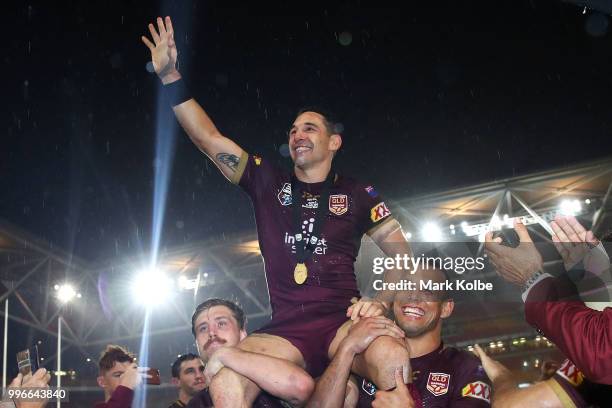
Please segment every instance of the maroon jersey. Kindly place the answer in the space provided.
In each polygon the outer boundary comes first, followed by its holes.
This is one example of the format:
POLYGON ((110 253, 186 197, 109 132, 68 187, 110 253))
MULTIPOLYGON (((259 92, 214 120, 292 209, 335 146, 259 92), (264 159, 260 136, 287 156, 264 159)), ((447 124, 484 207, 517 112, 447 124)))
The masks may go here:
POLYGON ((295 236, 292 206, 291 174, 275 167, 269 162, 257 156, 244 154, 233 180, 247 192, 253 202, 260 248, 264 261, 273 318, 289 310, 312 302, 332 304, 345 313, 352 297, 359 296, 354 270, 354 263, 359 251, 361 239, 364 233, 370 233, 391 218, 391 213, 373 187, 359 184, 352 179, 340 176, 336 178, 331 188, 328 203, 319 203, 318 198, 324 183, 301 183, 302 196, 301 201, 302 213, 300 231, 307 238, 311 235, 314 219, 314 209, 320 205, 325 213, 325 221, 313 254, 306 262, 309 276, 301 286, 295 282, 293 273, 296 263, 295 236))
POLYGON ((612 385, 595 384, 586 379, 581 371, 567 358, 554 375, 554 376, 547 381, 548 385, 552 388, 555 393, 564 406, 581 408, 585 407, 608 407, 612 398, 612 385))
MULTIPOLYGON (((482 367, 478 358, 467 352, 452 347, 444 348, 442 343, 439 348, 432 352, 422 356, 410 359, 413 372, 413 382, 418 390, 424 408, 459 407, 490 407, 491 384, 482 367)), ((360 378, 359 387, 360 393, 358 407, 370 407, 375 397, 376 387, 369 381, 360 378)))
MULTIPOLYGON (((214 408, 213 404, 212 399, 209 393, 208 388, 206 388, 195 395, 190 401, 187 406, 187 408, 214 408)), ((280 408, 284 407, 280 400, 274 397, 267 393, 261 392, 255 401, 252 406, 255 408, 280 408)))

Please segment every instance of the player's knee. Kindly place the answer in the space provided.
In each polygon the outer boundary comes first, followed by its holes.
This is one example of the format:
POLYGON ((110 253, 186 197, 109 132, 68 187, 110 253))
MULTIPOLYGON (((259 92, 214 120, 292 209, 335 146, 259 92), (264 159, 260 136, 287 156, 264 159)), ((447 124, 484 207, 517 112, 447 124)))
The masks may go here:
POLYGON ((402 341, 398 339, 387 336, 381 336, 374 341, 370 346, 365 356, 367 364, 373 374, 372 380, 379 389, 386 390, 395 387, 395 368, 405 366, 409 367, 409 353, 402 341))
POLYGON ((293 390, 293 397, 289 403, 294 406, 302 406, 306 404, 314 390, 315 386, 315 383, 311 376, 305 373, 302 375, 296 375, 295 378, 292 378, 291 385, 293 390))

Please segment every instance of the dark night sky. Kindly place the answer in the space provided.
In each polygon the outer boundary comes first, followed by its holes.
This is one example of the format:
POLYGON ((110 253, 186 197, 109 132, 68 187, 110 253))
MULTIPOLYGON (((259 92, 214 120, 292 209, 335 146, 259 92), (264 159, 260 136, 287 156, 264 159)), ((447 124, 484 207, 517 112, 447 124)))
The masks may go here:
POLYGON ((408 2, 408 8, 372 7, 360 2, 337 2, 325 8, 301 1, 295 10, 284 6, 228 6, 228 2, 202 1, 132 2, 74 2, 62 7, 53 2, 18 2, 5 12, 10 16, 3 47, 4 96, 1 103, 6 125, 0 162, 1 180, 0 216, 88 260, 103 260, 109 256, 129 254, 141 245, 149 246, 152 215, 156 130, 159 124, 176 142, 162 242, 169 246, 254 228, 252 213, 247 197, 224 180, 190 142, 182 131, 170 131, 173 121, 169 110, 157 114, 158 80, 144 69, 150 53, 140 41, 148 23, 161 13, 173 16, 182 71, 189 80, 194 94, 225 134, 235 139, 244 149, 283 162, 278 150, 296 111, 304 104, 325 104, 335 110, 347 129, 338 168, 364 181, 373 182, 384 195, 395 199, 604 157, 612 153, 609 96, 612 89, 612 33, 595 38, 585 32, 586 15, 577 7, 557 1, 518 1, 408 2), (345 46, 337 40, 342 32, 351 32, 352 42, 345 46))

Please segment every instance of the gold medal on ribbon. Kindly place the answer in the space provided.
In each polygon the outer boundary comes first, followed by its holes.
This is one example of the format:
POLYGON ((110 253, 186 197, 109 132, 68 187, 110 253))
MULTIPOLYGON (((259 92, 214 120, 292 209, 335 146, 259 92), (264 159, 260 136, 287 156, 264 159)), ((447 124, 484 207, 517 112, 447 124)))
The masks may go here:
POLYGON ((306 263, 297 263, 297 264, 294 270, 294 279, 296 283, 300 285, 304 283, 306 281, 308 273, 308 270, 305 264, 306 263))

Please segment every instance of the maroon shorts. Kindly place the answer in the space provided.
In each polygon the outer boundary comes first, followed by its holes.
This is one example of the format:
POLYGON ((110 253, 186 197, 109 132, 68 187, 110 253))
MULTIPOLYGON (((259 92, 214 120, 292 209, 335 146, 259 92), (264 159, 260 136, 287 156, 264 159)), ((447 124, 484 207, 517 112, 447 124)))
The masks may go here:
POLYGON ((301 353, 304 359, 306 371, 314 378, 321 376, 329 362, 328 353, 329 347, 336 335, 337 330, 347 321, 346 312, 347 308, 335 304, 320 302, 314 302, 298 305, 294 308, 275 313, 272 320, 263 327, 255 331, 255 333, 264 333, 281 337, 291 342, 301 353))

